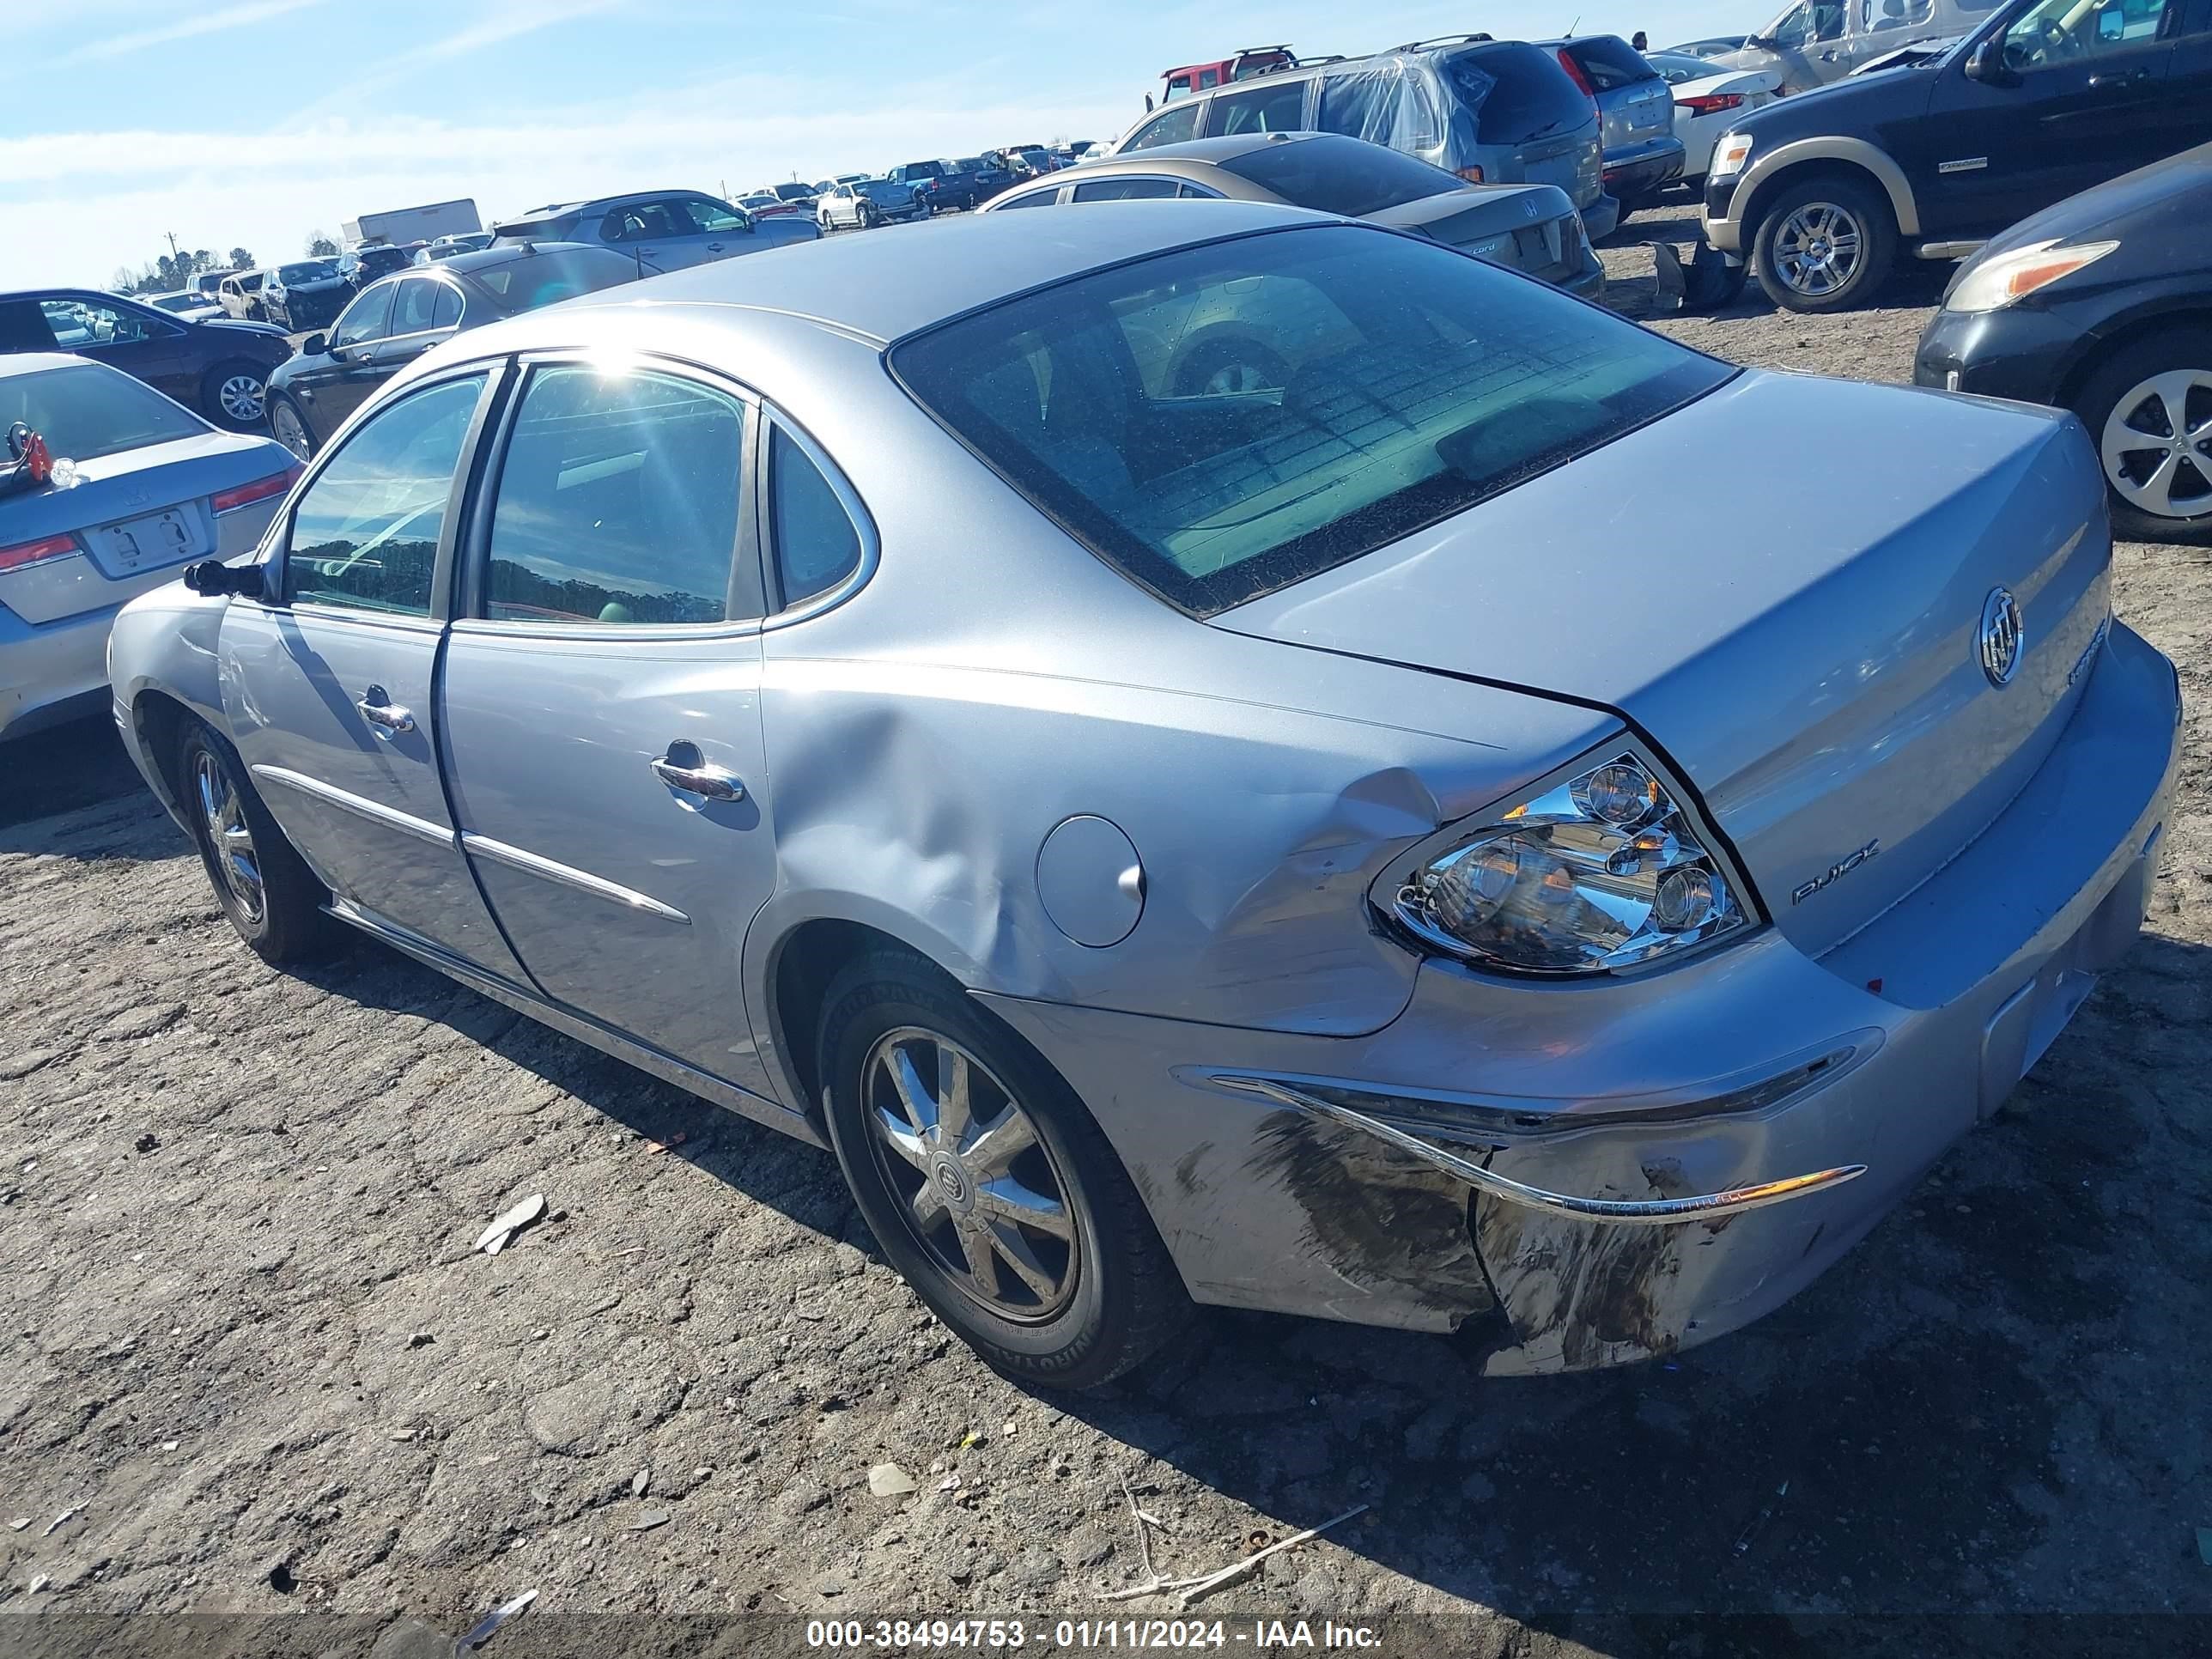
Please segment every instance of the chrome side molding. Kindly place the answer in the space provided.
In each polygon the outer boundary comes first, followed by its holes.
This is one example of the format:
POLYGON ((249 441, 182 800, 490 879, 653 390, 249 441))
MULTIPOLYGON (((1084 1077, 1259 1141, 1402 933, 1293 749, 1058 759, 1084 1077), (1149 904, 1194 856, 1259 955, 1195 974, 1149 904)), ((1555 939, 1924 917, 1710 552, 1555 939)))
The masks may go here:
POLYGON ((1282 1105, 1362 1130, 1498 1200, 1585 1221, 1620 1224, 1665 1225, 1731 1215, 1794 1200, 1847 1182, 1865 1173, 1867 1165, 1853 1164, 1717 1193, 1673 1199, 1632 1200, 1588 1198, 1552 1192, 1515 1181, 1358 1110, 1269 1079, 1231 1073, 1209 1073, 1205 1079, 1213 1086, 1273 1100, 1282 1105))

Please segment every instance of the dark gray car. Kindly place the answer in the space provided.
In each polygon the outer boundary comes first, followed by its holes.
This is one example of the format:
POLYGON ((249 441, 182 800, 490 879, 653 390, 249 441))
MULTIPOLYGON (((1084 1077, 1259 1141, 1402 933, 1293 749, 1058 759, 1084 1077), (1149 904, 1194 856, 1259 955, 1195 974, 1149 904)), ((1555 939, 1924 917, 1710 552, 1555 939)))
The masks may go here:
POLYGON ((596 244, 632 258, 642 276, 701 264, 820 236, 812 217, 795 214, 759 218, 720 198, 693 191, 662 191, 599 198, 534 210, 521 217, 496 224, 494 246, 517 246, 527 241, 596 244))
POLYGON ((1522 42, 1462 36, 1409 44, 1374 56, 1274 73, 1180 98, 1138 123, 1111 147, 1115 156, 1200 138, 1273 131, 1329 131, 1358 137, 1407 153, 1475 184, 1551 183, 1567 191, 1593 240, 1604 237, 1617 223, 1617 208, 1603 186, 1598 113, 1553 54, 1522 42))
POLYGON ((270 270, 258 293, 259 302, 267 320, 292 332, 326 325, 353 299, 356 291, 335 258, 317 258, 281 265, 270 270))
POLYGON ((269 378, 270 429, 279 441, 302 460, 317 453, 347 417, 398 371, 461 331, 638 278, 637 263, 608 249, 574 244, 536 244, 452 255, 432 266, 410 269, 370 283, 337 319, 329 334, 314 334, 269 378))
POLYGON ((987 213, 1047 205, 1139 199, 1226 199, 1274 203, 1359 218, 1419 234, 1589 298, 1602 293, 1606 277, 1567 195, 1553 185, 1474 186, 1413 157, 1340 135, 1273 133, 1201 140, 1091 164, 1014 188, 986 205, 987 213))

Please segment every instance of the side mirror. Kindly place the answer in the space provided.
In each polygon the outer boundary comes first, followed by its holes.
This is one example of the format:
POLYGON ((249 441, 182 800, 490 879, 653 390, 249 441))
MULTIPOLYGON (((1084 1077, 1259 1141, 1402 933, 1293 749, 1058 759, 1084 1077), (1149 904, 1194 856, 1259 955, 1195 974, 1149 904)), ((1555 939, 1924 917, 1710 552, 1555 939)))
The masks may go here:
POLYGON ((322 355, 330 349, 327 334, 318 332, 310 335, 299 349, 303 355, 309 356, 322 355))
POLYGON ((1967 78, 1996 87, 2007 87, 2017 84, 2020 77, 2003 59, 2003 36, 2000 33, 1990 37, 1977 46, 1966 61, 1964 73, 1967 78))
POLYGON ((267 567, 257 562, 233 567, 212 557, 187 565, 182 573, 182 579, 188 590, 204 596, 233 596, 262 597, 264 591, 264 578, 267 567))

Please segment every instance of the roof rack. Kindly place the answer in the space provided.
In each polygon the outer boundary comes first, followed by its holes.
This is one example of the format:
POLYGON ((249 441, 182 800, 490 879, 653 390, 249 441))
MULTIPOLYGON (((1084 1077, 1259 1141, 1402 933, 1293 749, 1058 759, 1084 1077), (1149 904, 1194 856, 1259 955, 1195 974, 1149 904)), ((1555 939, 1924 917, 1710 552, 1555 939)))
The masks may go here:
POLYGON ((1301 67, 1311 67, 1347 61, 1346 54, 1329 54, 1306 58, 1302 61, 1301 67))
POLYGON ((1400 52, 1419 50, 1449 45, 1489 42, 1496 38, 1487 31, 1471 33, 1441 37, 1405 43, 1389 50, 1400 52))

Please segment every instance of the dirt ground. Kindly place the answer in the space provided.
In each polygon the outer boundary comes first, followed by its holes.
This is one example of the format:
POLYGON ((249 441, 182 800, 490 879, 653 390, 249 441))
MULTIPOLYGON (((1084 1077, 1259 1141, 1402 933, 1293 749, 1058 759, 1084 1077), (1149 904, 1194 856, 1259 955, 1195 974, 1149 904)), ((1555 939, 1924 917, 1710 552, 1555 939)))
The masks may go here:
MULTIPOLYGON (((2118 550, 2118 613, 2179 661, 2190 712, 2184 787, 2146 937, 2014 1098, 1835 1272, 1764 1324, 1658 1367, 1510 1385, 1478 1381, 1451 1343, 1285 1319, 1223 1316, 1137 1381, 1092 1399, 1033 1396, 987 1371, 876 1259, 829 1157, 717 1111, 368 943, 309 974, 271 973, 232 937, 187 847, 95 722, 0 757, 0 1267, 8 1316, 0 1376, 0 1608, 353 1613, 451 1636, 523 1589, 539 1600, 494 1655, 550 1613, 1154 1613, 1173 1603, 1100 1600, 1140 1574, 1121 1482, 1161 1523, 1152 1545, 1163 1571, 1197 1572, 1364 1503, 1367 1512, 1204 1605, 1268 1617, 1447 1614, 1453 1652, 1722 1652, 1721 1638, 1656 1638, 1647 1620, 1717 1611, 1790 1615, 1793 1643, 1824 1613, 2212 1614, 2206 1360, 2212 1316, 2212 552, 2129 544, 2118 550), (495 1258, 469 1251, 488 1216, 534 1192, 551 1214, 495 1258), (915 1495, 872 1497, 867 1470, 890 1461, 912 1474, 915 1495)), ((1743 363, 1903 380, 1940 271, 1887 309, 1822 320, 1773 313, 1760 298, 1666 331, 1743 363)), ((1731 535, 1724 456, 1649 511, 1699 513, 1731 535)), ((1651 258, 1633 233, 1604 256, 1633 313, 1651 258)), ((1804 434, 1838 451, 1834 487, 1859 488, 1841 434, 1804 434)))

